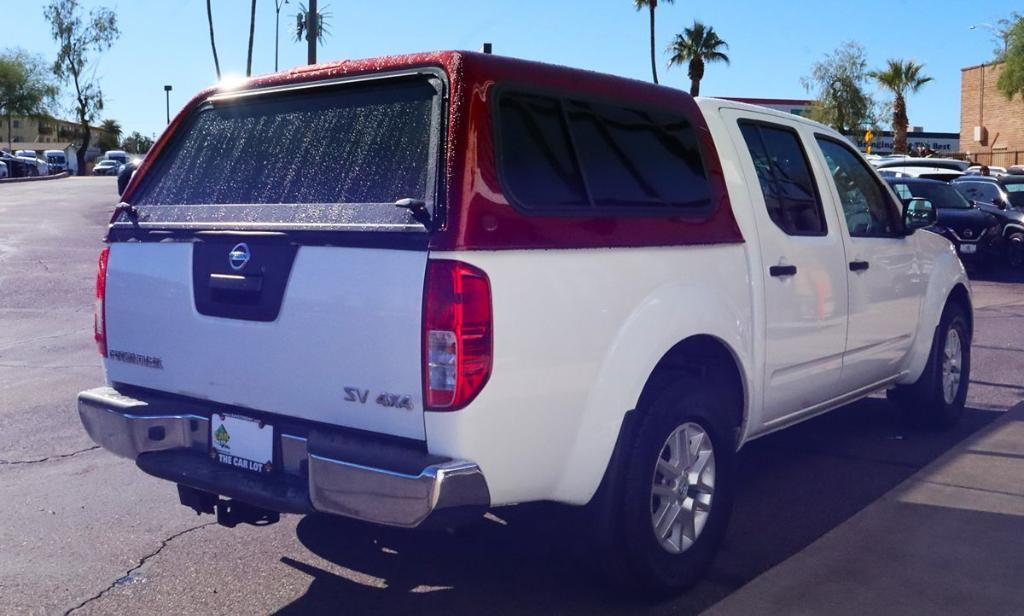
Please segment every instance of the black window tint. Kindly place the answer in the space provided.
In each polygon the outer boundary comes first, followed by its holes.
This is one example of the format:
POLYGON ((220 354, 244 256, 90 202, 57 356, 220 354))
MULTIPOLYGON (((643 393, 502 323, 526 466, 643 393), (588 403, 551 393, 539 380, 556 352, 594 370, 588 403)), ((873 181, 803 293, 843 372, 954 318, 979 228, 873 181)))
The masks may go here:
POLYGON ((572 101, 566 103, 571 129, 594 204, 601 206, 654 206, 669 205, 682 206, 705 205, 711 196, 695 135, 689 122, 679 118, 658 117, 642 111, 572 101))
POLYGON ((514 205, 528 210, 575 214, 584 209, 597 213, 643 213, 675 207, 706 215, 711 205, 711 189, 705 172, 696 133, 685 118, 655 112, 518 92, 500 94, 498 106, 498 157, 502 183, 514 205))
POLYGON ((753 161, 770 218, 781 230, 790 235, 824 235, 827 229, 821 205, 804 151, 796 134, 789 130, 751 123, 741 123, 740 127, 753 161))
POLYGON ((400 198, 433 199, 428 193, 434 164, 432 149, 436 143, 435 86, 421 77, 391 82, 323 88, 214 102, 191 117, 159 159, 134 201, 146 214, 146 222, 218 222, 315 224, 408 223, 409 213, 391 205, 400 198))
POLYGON ((517 203, 530 209, 588 208, 588 202, 569 139, 559 101, 552 98, 517 94, 502 96, 500 103, 501 158, 502 172, 517 203))
POLYGON ((856 154, 848 148, 830 139, 818 138, 818 143, 823 153, 830 171, 843 207, 849 233, 853 237, 893 237, 901 234, 902 228, 900 211, 888 193, 868 169, 866 163, 856 154))

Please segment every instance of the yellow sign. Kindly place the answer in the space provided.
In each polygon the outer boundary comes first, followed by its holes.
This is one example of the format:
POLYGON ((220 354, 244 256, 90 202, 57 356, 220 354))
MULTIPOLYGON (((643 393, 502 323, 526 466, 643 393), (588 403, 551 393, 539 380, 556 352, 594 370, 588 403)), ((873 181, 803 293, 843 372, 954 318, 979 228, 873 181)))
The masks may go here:
POLYGON ((870 130, 867 130, 864 136, 865 142, 869 143, 873 140, 874 136, 874 132, 869 129, 870 130))

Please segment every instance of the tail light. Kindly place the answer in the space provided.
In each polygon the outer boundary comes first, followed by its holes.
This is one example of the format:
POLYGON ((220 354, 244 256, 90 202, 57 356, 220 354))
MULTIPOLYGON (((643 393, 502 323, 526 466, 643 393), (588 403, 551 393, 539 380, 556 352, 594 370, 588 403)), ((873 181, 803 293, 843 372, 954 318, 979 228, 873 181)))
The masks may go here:
POLYGON ((435 411, 453 411, 464 407, 476 397, 485 385, 491 372, 493 349, 491 292, 488 277, 480 269, 458 261, 435 260, 428 262, 424 297, 423 348, 425 409, 435 411))
POLYGON ((109 256, 109 247, 105 247, 101 252, 99 256, 96 280, 96 285, 94 309, 94 336, 99 352, 103 357, 107 357, 107 347, 105 317, 105 296, 107 272, 107 267, 109 256))

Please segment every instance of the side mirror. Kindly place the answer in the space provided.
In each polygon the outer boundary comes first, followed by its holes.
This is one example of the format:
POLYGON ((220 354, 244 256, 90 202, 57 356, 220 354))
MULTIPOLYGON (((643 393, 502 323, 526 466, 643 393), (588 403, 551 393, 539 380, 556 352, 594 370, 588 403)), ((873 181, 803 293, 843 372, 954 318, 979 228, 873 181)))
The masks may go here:
POLYGON ((936 212, 933 204, 929 200, 921 198, 912 198, 907 204, 904 210, 903 216, 904 226, 908 235, 917 229, 927 227, 936 222, 936 212))

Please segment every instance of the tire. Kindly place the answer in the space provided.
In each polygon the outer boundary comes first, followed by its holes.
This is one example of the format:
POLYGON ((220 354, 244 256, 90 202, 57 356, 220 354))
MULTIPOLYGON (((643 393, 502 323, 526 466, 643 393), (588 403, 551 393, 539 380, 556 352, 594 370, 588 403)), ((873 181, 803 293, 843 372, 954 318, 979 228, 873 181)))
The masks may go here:
POLYGON ((963 414, 970 377, 971 355, 971 334, 965 309, 959 303, 949 302, 945 307, 933 340, 928 361, 922 374, 915 383, 890 389, 887 393, 887 398, 900 406, 914 423, 929 428, 948 428, 957 423, 963 414))
POLYGON ((1008 264, 1012 267, 1016 268, 1024 265, 1024 233, 1013 233, 1007 239, 1007 254, 1008 264))
POLYGON ((605 576, 620 589, 657 598, 675 595, 690 587, 704 575, 718 550, 730 517, 735 486, 736 433, 729 418, 733 415, 708 386, 695 379, 679 379, 652 400, 648 408, 638 409, 630 437, 620 443, 599 496, 599 521, 595 526, 605 576), (681 454, 684 450, 698 454, 687 467, 681 454), (669 531, 663 535, 656 531, 655 519, 660 519, 669 531), (674 510, 680 512, 676 525, 666 523, 674 510), (679 467, 689 468, 686 478, 675 476, 679 467))

